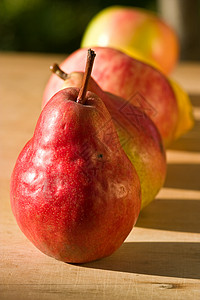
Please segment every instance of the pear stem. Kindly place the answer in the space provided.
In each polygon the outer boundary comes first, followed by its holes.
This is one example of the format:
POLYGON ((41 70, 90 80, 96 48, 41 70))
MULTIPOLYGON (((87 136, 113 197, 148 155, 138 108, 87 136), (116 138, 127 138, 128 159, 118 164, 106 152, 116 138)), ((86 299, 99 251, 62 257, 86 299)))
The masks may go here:
POLYGON ((95 56, 96 56, 95 52, 91 49, 88 49, 88 52, 86 66, 84 75, 82 83, 82 86, 79 92, 76 102, 82 104, 84 104, 86 100, 86 94, 89 81, 91 74, 94 61, 95 56))
POLYGON ((68 78, 68 74, 64 72, 64 71, 60 69, 59 65, 56 63, 54 63, 54 64, 50 66, 50 70, 63 80, 66 80, 68 78))

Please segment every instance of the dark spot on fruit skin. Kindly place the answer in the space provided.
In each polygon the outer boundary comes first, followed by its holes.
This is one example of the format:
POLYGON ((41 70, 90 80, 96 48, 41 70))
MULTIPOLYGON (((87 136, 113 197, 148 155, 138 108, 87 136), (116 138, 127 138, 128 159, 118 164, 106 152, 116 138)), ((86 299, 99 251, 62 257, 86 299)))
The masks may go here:
POLYGON ((102 155, 101 153, 96 156, 99 158, 103 158, 103 153, 102 155))

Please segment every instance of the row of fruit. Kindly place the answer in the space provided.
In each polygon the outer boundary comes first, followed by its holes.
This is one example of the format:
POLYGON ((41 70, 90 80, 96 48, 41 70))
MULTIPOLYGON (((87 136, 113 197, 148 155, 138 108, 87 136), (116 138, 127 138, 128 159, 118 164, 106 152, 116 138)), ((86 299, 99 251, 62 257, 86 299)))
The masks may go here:
POLYGON ((44 91, 41 114, 37 123, 33 138, 25 145, 17 160, 11 179, 11 201, 12 209, 19 226, 24 233, 41 251, 62 261, 78 263, 94 260, 110 255, 122 244, 136 222, 141 208, 149 204, 155 197, 163 185, 166 174, 166 159, 165 148, 191 128, 193 124, 191 105, 188 96, 178 84, 166 77, 165 73, 171 70, 177 59, 178 53, 178 41, 172 29, 157 17, 150 13, 132 8, 112 7, 103 11, 93 19, 87 29, 82 42, 83 47, 68 56, 60 66, 54 64, 51 68, 53 73, 44 91))

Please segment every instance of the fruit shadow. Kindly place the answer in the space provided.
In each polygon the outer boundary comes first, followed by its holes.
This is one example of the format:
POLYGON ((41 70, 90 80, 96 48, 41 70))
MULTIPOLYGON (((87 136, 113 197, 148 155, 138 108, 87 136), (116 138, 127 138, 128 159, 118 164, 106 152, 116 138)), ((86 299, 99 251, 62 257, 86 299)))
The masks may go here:
POLYGON ((199 152, 200 150, 200 122, 199 120, 195 120, 194 127, 188 132, 180 138, 175 141, 169 146, 169 150, 190 151, 188 152, 199 152))
POLYGON ((200 171, 200 164, 179 164, 173 163, 175 164, 168 164, 167 167, 167 173, 165 182, 164 187, 190 190, 200 190, 200 175, 199 177, 200 171))
POLYGON ((190 99, 193 107, 200 107, 200 94, 189 94, 190 99))
POLYGON ((109 257, 93 262, 84 264, 81 266, 92 268, 107 270, 140 274, 162 276, 183 278, 196 279, 200 279, 200 262, 199 258, 200 248, 200 243, 170 242, 125 242, 116 252, 109 257))
POLYGON ((152 203, 142 210, 139 217, 137 222, 136 227, 147 228, 162 230, 175 231, 193 233, 200 233, 200 200, 183 200, 161 199, 163 200, 156 199, 152 203))

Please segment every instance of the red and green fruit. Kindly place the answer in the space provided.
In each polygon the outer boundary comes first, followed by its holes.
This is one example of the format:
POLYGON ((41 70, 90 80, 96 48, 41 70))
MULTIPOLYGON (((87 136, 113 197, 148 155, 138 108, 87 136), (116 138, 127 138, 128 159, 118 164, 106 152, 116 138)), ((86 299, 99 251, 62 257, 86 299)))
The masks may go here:
MULTIPOLYGON (((155 125, 147 115, 132 104, 130 100, 128 103, 125 99, 104 91, 98 85, 91 76, 88 86, 88 89, 98 95, 103 101, 113 120, 122 146, 126 154, 135 167, 139 177, 141 185, 142 199, 141 208, 143 208, 152 201, 153 201, 156 195, 161 188, 163 186, 166 174, 166 161, 165 152, 161 137, 155 125)), ((81 87, 84 75, 84 72, 74 72, 67 74, 60 69, 58 65, 54 64, 51 68, 54 73, 64 80, 62 88, 71 87, 81 87)), ((42 106, 45 106, 45 101, 42 106)))
POLYGON ((143 61, 156 67, 166 74, 170 73, 176 64, 179 56, 179 42, 176 34, 174 30, 153 12, 138 8, 121 6, 111 6, 101 11, 95 16, 92 19, 88 25, 84 34, 81 45, 83 47, 94 47, 98 46, 105 47, 110 47, 118 49, 133 57, 143 61))

